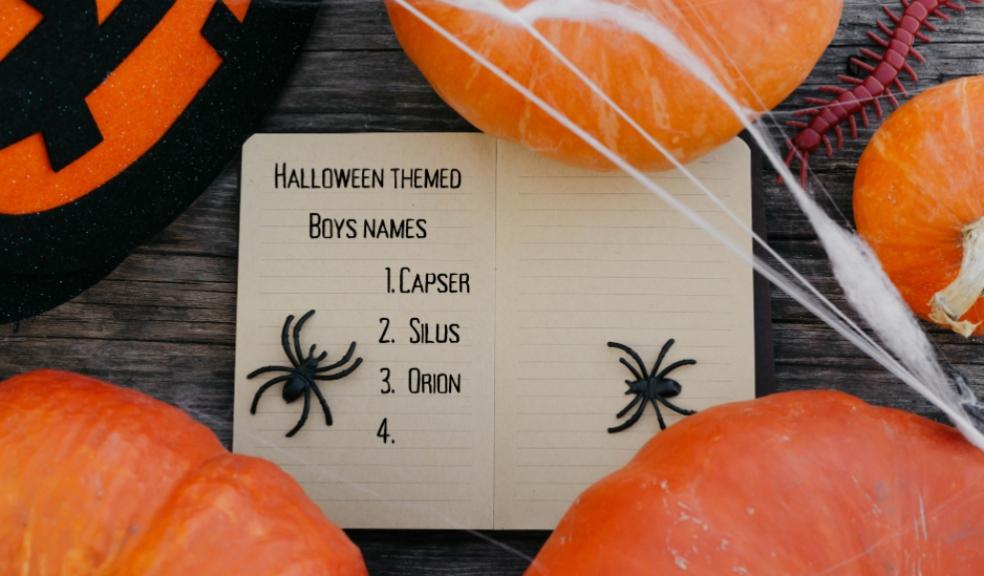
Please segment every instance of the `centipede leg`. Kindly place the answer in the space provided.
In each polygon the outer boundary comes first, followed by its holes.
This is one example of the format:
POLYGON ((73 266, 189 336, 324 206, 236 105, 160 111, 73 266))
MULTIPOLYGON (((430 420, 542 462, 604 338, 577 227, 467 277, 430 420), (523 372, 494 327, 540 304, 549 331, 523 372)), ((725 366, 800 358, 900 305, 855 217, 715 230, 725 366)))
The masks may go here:
POLYGON ((899 78, 897 78, 893 81, 892 85, 896 86, 904 97, 909 97, 908 91, 903 84, 899 78))
POLYGON ((799 110, 793 112, 793 117, 812 117, 820 114, 821 110, 820 108, 808 108, 799 110))
POLYGON ((820 138, 825 147, 828 158, 833 157, 833 152, 834 152, 832 143, 828 135, 824 135, 820 138))
POLYGON ((916 72, 912 66, 908 63, 903 63, 901 70, 905 72, 914 82, 918 82, 919 78, 916 72))
POLYGON ((861 59, 857 57, 852 57, 851 61, 855 66, 869 74, 873 73, 875 69, 874 67, 861 59))
POLYGON ((882 21, 878 21, 877 26, 882 33, 891 38, 895 35, 892 30, 882 21))
MULTIPOLYGON (((883 11, 885 14, 893 24, 898 25, 900 21, 900 17, 895 14, 888 6, 882 6, 883 11)), ((891 32, 888 33, 891 34, 891 32)))
POLYGON ((878 118, 881 119, 884 117, 884 110, 880 101, 878 97, 875 95, 872 99, 872 105, 878 118))
POLYGON ((892 87, 886 87, 886 96, 892 104, 895 109, 897 109, 900 107, 900 103, 891 88, 892 87))
POLYGON ((797 149, 790 143, 790 149, 786 156, 784 161, 787 167, 791 168, 794 159, 797 155, 797 149))
POLYGON ((866 36, 873 42, 884 48, 888 48, 890 44, 889 41, 884 38, 873 31, 869 31, 866 36))

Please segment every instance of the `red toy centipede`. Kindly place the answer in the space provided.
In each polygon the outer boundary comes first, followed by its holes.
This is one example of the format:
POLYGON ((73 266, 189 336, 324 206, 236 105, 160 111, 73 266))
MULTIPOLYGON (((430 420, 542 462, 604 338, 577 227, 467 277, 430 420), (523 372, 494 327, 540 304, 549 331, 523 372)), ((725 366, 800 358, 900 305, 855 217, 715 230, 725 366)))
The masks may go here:
MULTIPOLYGON (((851 62, 867 76, 863 78, 845 74, 839 75, 838 79, 851 87, 827 85, 820 88, 821 93, 833 94, 831 98, 809 97, 804 100, 813 107, 794 112, 795 117, 810 117, 809 121, 793 120, 786 124, 800 131, 788 142, 789 151, 784 161, 791 168, 795 160, 799 159, 801 182, 806 185, 810 157, 823 145, 828 156, 833 156, 834 146, 829 135, 832 130, 836 136, 838 149, 842 149, 844 141, 843 124, 848 123, 852 139, 858 136, 857 116, 867 128, 870 122, 868 111, 869 107, 880 120, 885 115, 881 98, 886 98, 896 109, 900 105, 895 90, 905 96, 909 96, 901 77, 903 73, 915 82, 919 79, 908 59, 926 62, 915 46, 916 41, 929 42, 929 38, 924 31, 936 31, 937 27, 929 20, 934 17, 948 22, 949 16, 944 9, 960 13, 967 9, 957 0, 900 0, 904 11, 898 16, 887 6, 882 7, 891 24, 877 21, 878 32, 870 31, 867 36, 884 50, 880 53, 868 48, 861 49, 859 56, 852 57, 851 62)), ((979 4, 984 0, 965 0, 979 4)))

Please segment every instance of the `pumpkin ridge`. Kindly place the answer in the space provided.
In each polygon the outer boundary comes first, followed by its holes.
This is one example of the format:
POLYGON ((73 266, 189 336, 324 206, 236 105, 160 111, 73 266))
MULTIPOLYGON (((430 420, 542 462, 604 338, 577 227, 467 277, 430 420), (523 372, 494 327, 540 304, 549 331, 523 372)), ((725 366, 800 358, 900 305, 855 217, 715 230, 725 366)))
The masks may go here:
POLYGON ((220 453, 205 460, 194 467, 189 467, 180 477, 176 478, 165 498, 161 499, 158 505, 151 515, 143 522, 140 530, 115 550, 103 567, 95 576, 110 576, 126 573, 120 571, 116 566, 130 551, 138 548, 149 535, 153 527, 165 517, 165 512, 168 506, 178 495, 180 489, 188 479, 210 462, 228 455, 220 453))
POLYGON ((293 479, 270 462, 229 453, 219 442, 213 432, 177 408, 133 390, 116 387, 91 378, 49 369, 19 375, 0 383, 0 572, 7 574, 13 566, 26 574, 181 576, 207 574, 318 576, 365 576, 360 552, 344 533, 329 522, 293 479), (176 547, 181 535, 192 534, 181 547, 176 547), (140 568, 150 560, 148 570, 140 568))
POLYGON ((192 569, 211 574, 219 570, 239 576, 265 576, 290 566, 292 575, 362 576, 366 574, 359 549, 310 502, 299 485, 277 467, 263 459, 226 452, 208 460, 189 472, 135 544, 118 557, 107 574, 139 574, 143 576, 180 576, 192 569), (228 538, 254 553, 246 557, 216 558, 212 551, 223 546, 228 538), (322 570, 329 561, 333 570, 327 573, 322 570), (326 557, 325 550, 332 551, 331 557, 326 557))
POLYGON ((174 407, 131 390, 115 387, 91 378, 54 370, 41 370, 15 376, 0 383, 0 494, 7 496, 8 507, 0 506, 0 524, 19 525, 19 518, 29 510, 42 510, 41 520, 31 525, 31 540, 56 549, 57 554, 21 550, 9 539, 0 538, 0 563, 28 561, 42 572, 95 573, 110 562, 114 553, 126 546, 157 500, 154 493, 174 480, 183 467, 194 467, 195 462, 223 449, 213 433, 174 407))

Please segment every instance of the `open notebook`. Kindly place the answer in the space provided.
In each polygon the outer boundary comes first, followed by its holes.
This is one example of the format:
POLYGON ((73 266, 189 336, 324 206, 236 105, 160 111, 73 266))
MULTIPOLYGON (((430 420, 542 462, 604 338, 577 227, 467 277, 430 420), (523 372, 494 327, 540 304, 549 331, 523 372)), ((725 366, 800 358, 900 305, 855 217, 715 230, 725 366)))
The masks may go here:
MULTIPOLYGON (((716 404, 755 397, 755 333, 753 271, 671 208, 618 173, 587 172, 546 160, 514 145, 477 134, 354 134, 350 135, 255 135, 243 153, 234 450, 271 459, 293 474, 333 520, 346 528, 412 528, 541 529, 553 527, 580 491, 624 463, 661 428, 653 406, 638 401, 620 419, 617 415, 636 398, 626 382, 638 380, 619 358, 641 370, 627 352, 607 346, 614 341, 636 350, 649 370, 667 339, 676 339, 662 365, 689 358, 697 360, 668 374, 683 389, 668 401, 679 408, 701 410, 716 404), (298 317, 313 309, 294 344, 295 319, 286 337, 293 360, 303 364, 312 344, 329 355, 317 364, 322 370, 342 360, 352 341, 358 344, 348 361, 317 374, 340 379, 316 381, 333 418, 330 426, 315 391, 309 390, 309 417, 292 437, 286 437, 302 416, 304 380, 288 392, 299 398, 285 403, 283 379, 266 388, 251 415, 251 403, 263 383, 290 373, 274 370, 249 379, 246 375, 263 366, 292 366, 281 340, 286 316, 298 317), (608 430, 628 422, 641 404, 646 409, 633 425, 614 434, 608 430)), ((753 217, 750 149, 738 139, 690 167, 749 228, 753 217)), ((726 231, 738 226, 679 173, 656 174, 659 184, 726 231)), ((682 418, 664 405, 659 405, 668 426, 682 418)))

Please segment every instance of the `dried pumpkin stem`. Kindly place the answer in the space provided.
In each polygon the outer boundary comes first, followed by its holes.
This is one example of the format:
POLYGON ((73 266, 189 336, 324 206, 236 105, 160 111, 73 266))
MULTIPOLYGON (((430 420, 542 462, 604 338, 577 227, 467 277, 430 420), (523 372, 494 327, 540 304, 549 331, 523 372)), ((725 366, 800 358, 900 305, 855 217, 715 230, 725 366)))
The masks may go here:
POLYGON ((931 310, 930 317, 933 321, 948 327, 965 337, 970 337, 979 324, 960 319, 984 293, 984 217, 963 229, 963 255, 960 273, 956 279, 944 289, 936 293, 930 301, 931 310))

